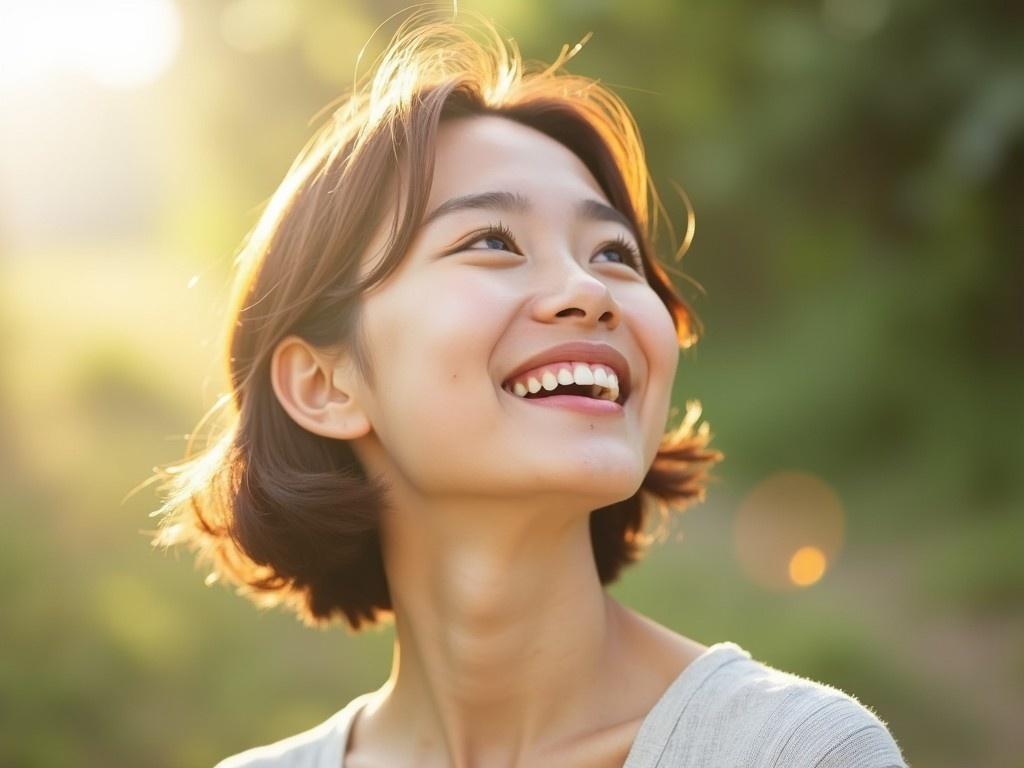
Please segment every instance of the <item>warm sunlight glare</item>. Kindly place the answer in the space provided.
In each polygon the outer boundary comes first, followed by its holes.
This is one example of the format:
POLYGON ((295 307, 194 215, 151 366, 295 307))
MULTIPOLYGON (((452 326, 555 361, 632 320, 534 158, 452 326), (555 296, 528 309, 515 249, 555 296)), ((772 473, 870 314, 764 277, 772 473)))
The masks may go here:
POLYGON ((234 0, 224 7, 221 14, 221 29, 224 40, 232 47, 242 52, 251 53, 276 48, 286 44, 293 36, 298 26, 298 6, 291 0, 234 0))
POLYGON ((178 51, 181 35, 180 11, 171 0, 85 0, 77 3, 39 0, 31 2, 0 4, 0 90, 27 88, 52 75, 71 72, 85 75, 104 87, 115 89, 135 88, 153 82, 168 69, 178 51))

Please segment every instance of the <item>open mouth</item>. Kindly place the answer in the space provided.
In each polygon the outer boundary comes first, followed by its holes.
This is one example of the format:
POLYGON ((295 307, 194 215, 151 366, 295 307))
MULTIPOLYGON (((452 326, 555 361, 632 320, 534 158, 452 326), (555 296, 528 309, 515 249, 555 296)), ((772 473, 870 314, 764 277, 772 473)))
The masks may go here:
POLYGON ((604 385, 594 384, 557 384, 552 390, 542 387, 535 392, 527 390, 522 394, 517 393, 510 382, 506 382, 501 385, 505 391, 514 396, 524 399, 541 399, 556 396, 573 396, 613 402, 622 405, 626 402, 628 395, 626 391, 604 385))
POLYGON ((550 404, 572 407, 583 407, 585 411, 605 412, 608 406, 619 406, 618 412, 630 396, 630 365, 625 355, 609 344, 578 340, 557 345, 527 359, 507 377, 501 385, 506 392, 521 399, 543 400, 550 399, 550 404))

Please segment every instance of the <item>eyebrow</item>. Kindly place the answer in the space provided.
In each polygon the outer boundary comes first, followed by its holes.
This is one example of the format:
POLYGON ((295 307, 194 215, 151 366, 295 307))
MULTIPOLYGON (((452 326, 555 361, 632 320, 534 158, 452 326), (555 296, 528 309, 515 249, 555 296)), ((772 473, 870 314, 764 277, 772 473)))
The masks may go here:
MULTIPOLYGON (((452 198, 437 207, 424 218, 422 225, 424 228, 441 217, 460 211, 475 209, 492 209, 520 213, 527 213, 533 209, 529 199, 518 193, 502 191, 494 191, 466 195, 452 198)), ((635 235, 634 227, 626 215, 617 209, 598 200, 588 198, 578 202, 575 207, 577 217, 595 221, 604 221, 621 224, 635 235)))

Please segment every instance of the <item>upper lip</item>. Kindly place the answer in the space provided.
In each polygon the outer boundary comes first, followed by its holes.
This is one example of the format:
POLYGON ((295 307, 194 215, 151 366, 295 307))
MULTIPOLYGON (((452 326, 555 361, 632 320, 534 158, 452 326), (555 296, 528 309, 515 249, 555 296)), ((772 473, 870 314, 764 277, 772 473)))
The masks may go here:
POLYGON ((551 347, 527 359, 505 378, 503 383, 510 381, 526 371, 549 363, 562 362, 580 362, 604 364, 613 370, 618 380, 621 391, 620 402, 624 402, 630 393, 631 383, 629 363, 623 354, 608 344, 583 341, 577 341, 561 344, 551 347))

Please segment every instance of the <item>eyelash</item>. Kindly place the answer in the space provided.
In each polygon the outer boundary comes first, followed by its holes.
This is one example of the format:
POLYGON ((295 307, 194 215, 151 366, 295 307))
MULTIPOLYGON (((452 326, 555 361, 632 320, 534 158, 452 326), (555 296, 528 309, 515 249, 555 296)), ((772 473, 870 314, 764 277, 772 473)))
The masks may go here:
MULTIPOLYGON (((610 241, 601 246, 599 253, 612 248, 617 248, 620 254, 625 257, 624 265, 629 266, 644 275, 641 255, 633 244, 620 234, 610 241)), ((496 236, 505 240, 508 245, 516 246, 516 242, 511 230, 501 221, 489 226, 475 235, 473 240, 469 241, 468 245, 491 236, 496 236)))

